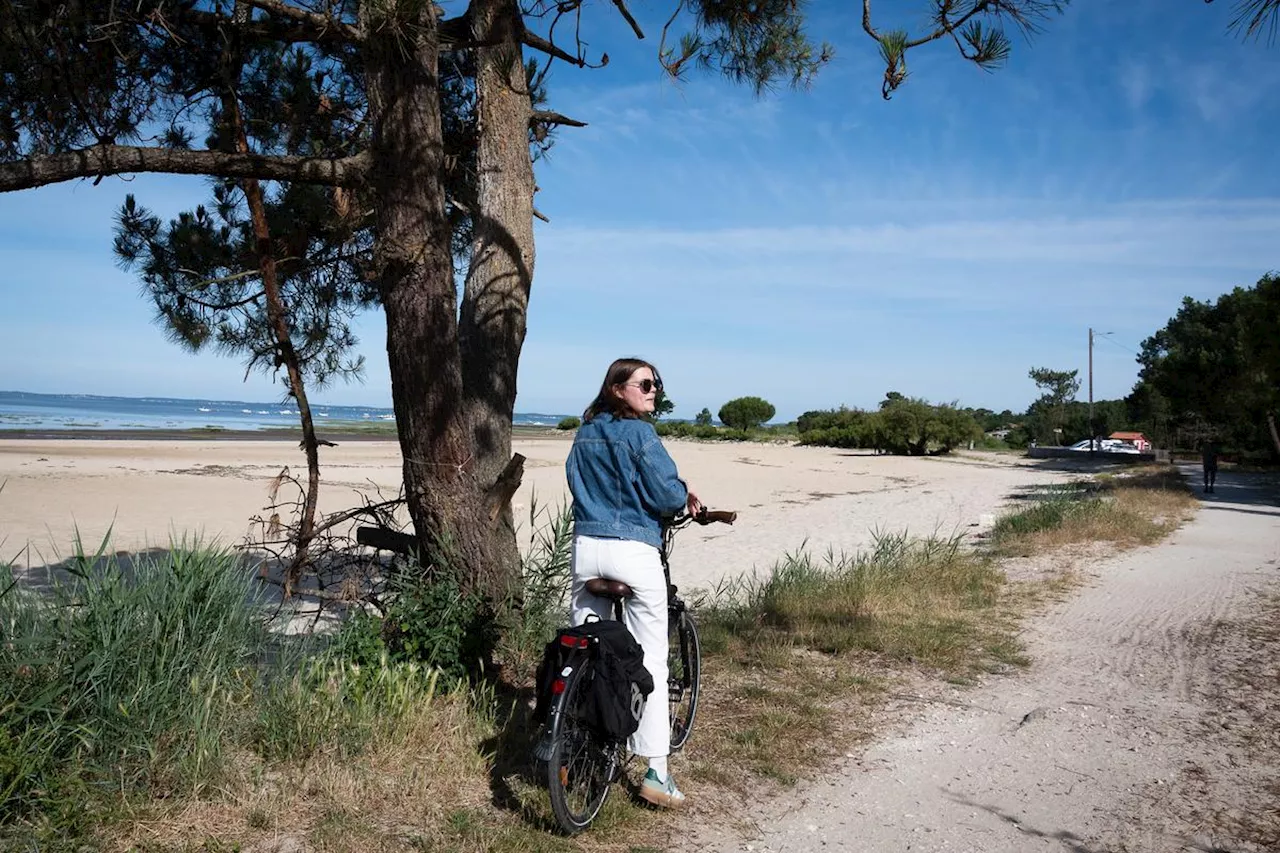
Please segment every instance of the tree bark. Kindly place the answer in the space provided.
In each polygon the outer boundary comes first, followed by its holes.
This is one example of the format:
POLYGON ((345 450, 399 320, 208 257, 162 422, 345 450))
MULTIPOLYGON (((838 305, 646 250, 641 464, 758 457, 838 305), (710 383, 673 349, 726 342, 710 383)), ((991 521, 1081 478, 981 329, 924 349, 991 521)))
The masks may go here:
MULTIPOLYGON (((473 37, 478 45, 476 71, 478 138, 477 165, 478 192, 471 260, 465 282, 460 322, 460 344, 467 415, 475 453, 475 474, 484 485, 496 484, 511 458, 511 429, 517 386, 517 368, 524 339, 534 260, 533 209, 534 180, 528 142, 532 106, 522 53, 520 11, 514 0, 473 0, 470 9, 473 37)), ((508 503, 502 502, 492 531, 494 554, 514 577, 519 560, 512 512, 508 503)))
POLYGON ((1267 419, 1269 430, 1277 455, 1280 455, 1280 431, 1277 430, 1276 418, 1274 412, 1268 412, 1267 419))
MULTIPOLYGON (((436 19, 431 4, 422 4, 414 11, 401 10, 395 22, 364 20, 367 85, 372 132, 371 149, 376 167, 370 176, 376 205, 376 268, 387 324, 387 345, 393 402, 402 452, 407 505, 415 529, 425 570, 438 569, 447 562, 465 588, 478 592, 492 604, 500 604, 510 592, 506 570, 494 556, 484 502, 485 484, 476 479, 472 440, 465 410, 449 223, 446 214, 436 19)), ((375 4, 362 4, 362 15, 373 17, 375 4)))

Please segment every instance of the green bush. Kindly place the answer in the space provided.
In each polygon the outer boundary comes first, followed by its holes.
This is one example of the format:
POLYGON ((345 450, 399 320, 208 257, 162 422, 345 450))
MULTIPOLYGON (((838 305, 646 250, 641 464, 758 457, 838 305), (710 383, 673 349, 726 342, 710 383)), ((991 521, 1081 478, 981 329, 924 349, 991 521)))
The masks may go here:
POLYGON ((858 409, 841 408, 833 410, 825 410, 807 411, 798 418, 796 424, 799 433, 804 434, 810 432, 835 429, 860 431, 864 430, 871 413, 858 409))
POLYGON ((581 426, 581 419, 575 416, 569 416, 562 419, 557 425, 557 430, 575 430, 581 426))
POLYGON ((864 438, 862 431, 852 427, 834 427, 823 429, 813 429, 801 433, 799 443, 808 446, 823 446, 852 449, 865 447, 864 438))
POLYGON ((972 415, 950 404, 935 405, 921 399, 891 394, 876 412, 842 408, 837 410, 805 412, 797 421, 801 444, 850 448, 875 448, 902 455, 923 455, 927 453, 945 453, 963 444, 980 439, 982 434, 972 415))
POLYGON ((707 425, 701 425, 694 423, 681 422, 677 423, 659 423, 654 425, 659 436, 666 437, 691 438, 703 440, 742 441, 749 441, 754 437, 752 433, 739 429, 732 429, 707 425))
POLYGON ((741 397, 730 401, 724 404, 719 411, 718 418, 722 423, 731 428, 747 431, 758 427, 772 418, 776 412, 774 406, 761 398, 757 397, 741 397))
POLYGON ((393 663, 420 663, 439 670, 446 678, 459 679, 477 671, 486 654, 494 626, 482 613, 480 597, 465 593, 455 575, 444 567, 426 573, 414 562, 391 580, 391 602, 384 616, 361 611, 344 624, 332 648, 333 653, 346 662, 368 666, 376 665, 385 658, 393 663))
POLYGON ((713 416, 709 409, 704 407, 695 417, 694 422, 696 425, 703 426, 712 426, 713 416))

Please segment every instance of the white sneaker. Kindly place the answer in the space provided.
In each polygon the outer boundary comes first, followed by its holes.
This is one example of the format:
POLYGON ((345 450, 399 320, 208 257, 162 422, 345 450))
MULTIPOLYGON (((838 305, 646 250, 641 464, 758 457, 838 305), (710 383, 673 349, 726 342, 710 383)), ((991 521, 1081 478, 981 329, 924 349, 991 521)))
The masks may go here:
POLYGON ((639 792, 641 797, 648 802, 659 807, 673 809, 682 807, 685 802, 685 795, 676 787, 673 776, 668 774, 665 781, 659 779, 655 771, 650 767, 643 780, 639 792))

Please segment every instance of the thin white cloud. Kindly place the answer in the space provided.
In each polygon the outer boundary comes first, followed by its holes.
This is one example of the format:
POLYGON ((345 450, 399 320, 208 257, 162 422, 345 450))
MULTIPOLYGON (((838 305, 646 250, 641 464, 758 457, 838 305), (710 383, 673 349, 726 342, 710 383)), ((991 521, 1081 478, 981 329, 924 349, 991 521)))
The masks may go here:
POLYGON ((1146 64, 1130 60, 1123 64, 1120 74, 1120 84, 1130 108, 1138 111, 1146 105, 1154 89, 1151 71, 1146 64))

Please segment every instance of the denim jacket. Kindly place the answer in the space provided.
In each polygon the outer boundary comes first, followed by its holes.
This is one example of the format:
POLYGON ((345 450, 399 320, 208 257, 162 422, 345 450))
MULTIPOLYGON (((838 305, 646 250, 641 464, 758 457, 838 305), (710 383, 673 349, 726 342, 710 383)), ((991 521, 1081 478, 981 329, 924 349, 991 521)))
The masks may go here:
POLYGON ((575 532, 582 535, 639 541, 657 547, 661 546, 660 518, 683 509, 687 500, 687 488, 651 423, 642 419, 620 419, 603 412, 579 428, 566 464, 568 482, 573 499, 575 532))

